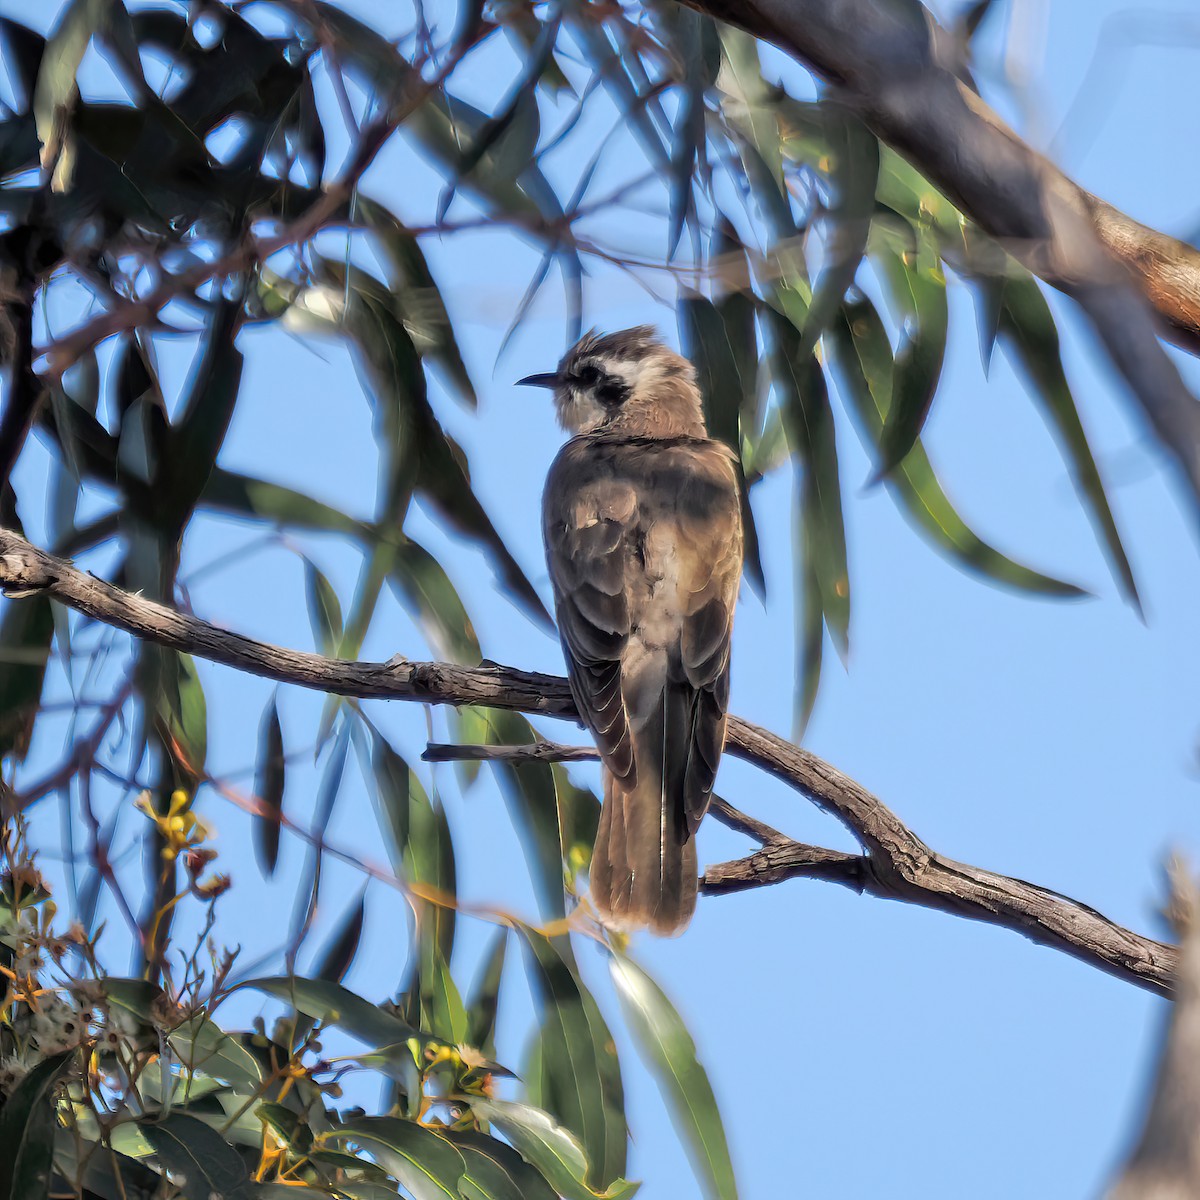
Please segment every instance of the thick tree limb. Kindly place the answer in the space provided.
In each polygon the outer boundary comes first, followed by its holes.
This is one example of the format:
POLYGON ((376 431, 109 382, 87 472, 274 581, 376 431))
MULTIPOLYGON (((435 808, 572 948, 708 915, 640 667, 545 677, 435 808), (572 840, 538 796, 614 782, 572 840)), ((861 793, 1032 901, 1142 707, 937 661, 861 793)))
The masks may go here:
POLYGON ((1200 497, 1200 408, 1158 340, 1155 313, 1170 336, 1191 351, 1200 351, 1200 251, 1141 225, 1085 192, 1022 140, 959 78, 962 51, 956 41, 916 0, 887 4, 873 0, 680 0, 690 6, 776 44, 830 82, 879 137, 905 155, 983 229, 1000 240, 1038 276, 1075 299, 1088 315, 1116 368, 1129 384, 1157 435, 1176 458, 1193 491, 1200 497))
MULTIPOLYGON (((711 891, 757 886, 797 876, 834 879, 881 897, 897 899, 1005 927, 1159 994, 1170 995, 1177 949, 1129 931, 1084 905, 1042 887, 947 859, 933 852, 876 797, 827 762, 772 733, 735 717, 730 719, 728 749, 796 789, 851 830, 864 848, 863 855, 845 855, 787 842, 770 842, 750 858, 712 868, 705 881, 711 891)), ((576 716, 566 679, 490 664, 470 668, 435 662, 362 663, 330 659, 259 642, 124 591, 38 549, 13 532, 0 529, 0 588, 12 596, 44 592, 91 618, 144 639, 278 681, 345 696, 498 707, 567 719, 576 716)))

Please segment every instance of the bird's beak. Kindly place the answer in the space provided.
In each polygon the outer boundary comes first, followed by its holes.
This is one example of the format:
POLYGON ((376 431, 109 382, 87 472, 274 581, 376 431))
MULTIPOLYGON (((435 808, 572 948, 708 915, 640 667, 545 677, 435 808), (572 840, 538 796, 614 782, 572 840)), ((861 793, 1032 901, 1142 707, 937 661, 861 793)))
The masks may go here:
POLYGON ((518 386, 532 386, 550 388, 557 388, 563 381, 562 376, 555 372, 527 376, 516 382, 518 386))

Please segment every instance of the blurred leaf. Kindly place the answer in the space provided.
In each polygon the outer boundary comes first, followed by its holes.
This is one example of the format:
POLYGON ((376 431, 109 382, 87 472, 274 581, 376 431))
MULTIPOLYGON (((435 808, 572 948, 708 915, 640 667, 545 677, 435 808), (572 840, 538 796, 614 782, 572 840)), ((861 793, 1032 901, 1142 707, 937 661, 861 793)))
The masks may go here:
MULTIPOLYGON (((447 819, 442 805, 431 802, 419 778, 404 759, 381 736, 374 740, 373 766, 376 785, 375 793, 381 824, 389 837, 389 856, 396 872, 410 884, 427 887, 453 901, 456 889, 456 872, 454 851, 447 819)), ((417 918, 422 942, 432 940, 438 947, 442 961, 449 962, 454 942, 455 910, 447 905, 428 902, 417 905, 417 918)))
MULTIPOLYGON (((1033 570, 1001 554, 966 525, 943 491, 919 439, 887 482, 908 516, 963 568, 1009 586, 1047 595, 1080 596, 1078 587, 1033 570)), ((868 439, 878 440, 891 398, 891 349, 883 322, 871 303, 865 299, 844 306, 842 319, 831 327, 828 344, 848 406, 868 439)))
POLYGON ((446 1130, 442 1135, 462 1154, 467 1169, 458 1185, 463 1200, 554 1200, 557 1194, 540 1174, 509 1146, 480 1132, 472 1130, 446 1130))
POLYGON ((341 985, 329 980, 283 976, 251 980, 239 985, 272 995, 291 1005, 298 1011, 325 1023, 334 1025, 371 1046, 380 1047, 407 1043, 411 1037, 423 1045, 429 1038, 341 985))
POLYGON ((286 776, 286 759, 276 693, 265 710, 260 725, 255 784, 255 796, 266 811, 257 815, 254 825, 256 835, 255 846, 260 867, 268 876, 273 875, 277 864, 286 776))
POLYGON ((655 982, 640 967, 620 953, 613 954, 611 970, 628 1024, 673 1116, 674 1122, 689 1150, 688 1158, 703 1186, 705 1195, 716 1200, 734 1200, 738 1192, 723 1124, 706 1070, 697 1061, 695 1043, 675 1008, 655 982))
POLYGON ((823 372, 813 355, 800 357, 801 339, 798 327, 769 305, 767 311, 775 346, 776 386, 782 397, 785 422, 793 448, 804 464, 802 513, 806 562, 810 564, 819 588, 822 611, 834 643, 843 656, 847 653, 850 612, 850 599, 846 542, 834 422, 823 372))
POLYGON ((1070 464, 1073 482, 1104 545, 1117 583, 1128 601, 1141 613, 1141 604, 1133 572, 1122 543, 1100 474, 1089 444, 1062 363, 1058 333, 1050 309, 1037 282, 1025 273, 1000 278, 977 276, 978 295, 989 297, 998 314, 998 327, 1008 349, 1024 373, 1054 430, 1070 464))
POLYGON ((798 357, 805 357, 814 350, 825 327, 837 313, 845 293, 853 284, 867 246, 879 172, 879 142, 854 111, 834 101, 827 101, 820 106, 832 154, 831 180, 834 190, 834 200, 829 213, 831 226, 826 237, 826 264, 817 280, 804 327, 798 357))
POLYGON ((210 322, 203 349, 192 370, 187 396, 172 432, 171 470, 158 492, 160 500, 168 505, 181 533, 211 474, 226 434, 238 396, 244 357, 235 345, 241 310, 239 303, 224 300, 216 308, 210 322))
POLYGON ((0 759, 10 755, 21 762, 27 753, 41 699, 55 626, 52 603, 46 594, 8 600, 0 624, 0 759))
MULTIPOLYGON (((724 63, 718 82, 725 94, 721 112, 742 134, 754 149, 766 172, 766 179, 775 184, 774 192, 768 187, 758 199, 774 208, 776 218, 783 216, 778 199, 782 184, 781 137, 771 89, 763 78, 758 43, 755 38, 741 30, 722 25, 720 31, 724 63)), ((786 212, 786 225, 792 226, 790 211, 786 212)))
POLYGON ((300 949, 310 930, 317 908, 321 885, 324 851, 323 839, 330 822, 337 798, 342 786, 353 725, 347 719, 342 723, 323 769, 314 807, 310 833, 313 840, 308 849, 300 878, 294 890, 294 903, 286 959, 288 971, 292 971, 300 949))
POLYGON ((496 1127, 525 1160, 537 1168, 556 1192, 569 1200, 594 1200, 598 1195, 607 1200, 624 1200, 633 1195, 639 1185, 618 1179, 603 1193, 594 1192, 585 1182, 588 1166, 586 1155, 578 1140, 544 1111, 522 1103, 472 1097, 471 1106, 474 1113, 496 1127))
POLYGON ((142 1131, 150 1142, 164 1168, 171 1173, 187 1200, 210 1200, 214 1196, 227 1200, 249 1200, 256 1192, 241 1156, 215 1129, 193 1116, 178 1111, 157 1120, 147 1119, 139 1122, 142 1131))
POLYGON ((525 925, 518 927, 531 952, 537 989, 543 1011, 541 1100, 546 1109, 579 1137, 590 1164, 587 1181, 592 1187, 603 1187, 625 1174, 628 1133, 624 1111, 624 1093, 614 1040, 592 996, 582 982, 567 938, 550 939, 525 925))
POLYGON ((365 920, 365 902, 366 892, 364 888, 318 960, 314 970, 316 978, 340 983, 349 969, 358 951, 365 920))
POLYGON ((5 59, 7 69, 12 72, 20 87, 26 107, 25 111, 32 111, 32 102, 45 48, 45 39, 31 28, 7 16, 0 16, 0 33, 7 48, 5 59))
POLYGON ((0 1200, 36 1200, 49 1194, 55 1132, 57 1126, 55 1096, 63 1070, 77 1052, 71 1050, 46 1058, 34 1065, 16 1086, 0 1110, 0 1200))
POLYGON ((528 578, 510 552, 472 488, 465 453, 444 430, 430 407, 420 357, 392 297, 375 278, 353 267, 348 278, 341 264, 324 261, 321 266, 329 281, 325 288, 337 298, 323 301, 326 308, 350 298, 340 329, 352 338, 359 352, 355 363, 364 374, 379 419, 381 448, 391 456, 389 492, 415 488, 452 526, 483 545, 511 593, 533 617, 550 625, 549 615, 528 578))
POLYGON ((902 343, 895 358, 892 402, 887 413, 880 442, 880 458, 876 479, 890 474, 912 448, 920 434, 932 404, 940 378, 948 330, 948 308, 945 279, 938 254, 927 237, 918 235, 916 254, 885 249, 874 253, 874 260, 888 286, 903 329, 902 343))
POLYGON ((560 763, 553 763, 551 769, 558 810, 561 851, 569 884, 573 886, 580 871, 590 862, 596 838, 601 804, 595 793, 589 789, 580 787, 573 783, 565 767, 560 763))
POLYGON ((46 44, 34 90, 32 107, 41 149, 42 172, 54 171, 54 191, 63 192, 69 187, 73 169, 73 152, 68 144, 71 111, 78 98, 76 75, 92 36, 105 28, 119 0, 71 0, 60 16, 46 44))
POLYGON ((400 1182, 415 1200, 459 1200, 459 1183, 466 1169, 464 1158, 452 1144, 419 1124, 390 1117, 362 1117, 335 1130, 328 1137, 328 1141, 350 1143, 369 1151, 372 1157, 400 1182))
POLYGON ((352 535, 364 540, 374 535, 370 527, 329 506, 301 493, 277 484, 227 471, 218 466, 212 472, 201 495, 201 503, 206 507, 238 516, 243 516, 272 522, 288 528, 334 532, 352 535))
POLYGON ((399 601, 417 620, 434 653, 440 658, 468 665, 478 664, 482 656, 478 640, 469 616, 457 591, 442 567, 426 549, 411 538, 396 546, 388 579, 399 601))
MULTIPOLYGON (((746 573, 760 595, 765 595, 765 581, 760 554, 758 537, 742 462, 743 432, 740 420, 744 411, 746 382, 742 375, 743 347, 735 348, 734 341, 744 329, 738 330, 716 304, 700 294, 681 291, 678 307, 682 352, 695 364, 709 434, 727 444, 735 453, 742 507, 746 573)), ((754 337, 753 313, 748 332, 754 337)))
POLYGON ((161 690, 158 698, 160 719, 180 767, 197 781, 203 774, 207 753, 207 707, 203 688, 192 655, 164 650, 161 656, 161 690))
POLYGON ((474 408, 477 403, 476 393, 458 346, 446 306, 417 239, 393 214, 375 201, 359 194, 355 202, 356 215, 377 236, 389 273, 391 289, 404 314, 405 324, 423 358, 430 360, 441 370, 460 398, 474 408))
POLYGON ((669 43, 687 66, 682 79, 682 95, 674 126, 670 165, 669 200, 668 260, 674 256, 686 222, 694 212, 693 177, 698 171, 702 180, 707 173, 706 146, 706 95, 717 79, 721 61, 720 36, 715 22, 708 16, 681 6, 657 6, 649 12, 657 23, 670 22, 669 43))
POLYGON ((509 936, 507 928, 499 928, 494 935, 490 951, 484 960, 467 1006, 468 1016, 468 1031, 467 1042, 485 1054, 491 1055, 495 1053, 495 1033, 499 996, 509 936))
POLYGON ((168 1040, 180 1063, 193 1072, 202 1070, 209 1075, 225 1080, 240 1094, 249 1094, 261 1086, 263 1073, 258 1061, 235 1037, 223 1031, 208 1016, 195 1016, 186 1021, 171 1032, 168 1040))
MULTIPOLYGON (((562 851, 559 838, 559 824, 554 780, 548 763, 515 764, 496 760, 489 763, 499 783, 512 819, 521 837, 523 849, 533 878, 543 916, 549 920, 565 916, 562 851)), ((519 745, 540 740, 529 722, 517 713, 496 709, 477 710, 476 716, 482 715, 482 729, 475 729, 480 739, 490 745, 519 745)))
POLYGON ((606 29, 601 9, 570 6, 565 11, 572 38, 582 49, 592 70, 610 94, 614 106, 639 143, 654 169, 665 173, 669 167, 669 157, 648 109, 652 101, 640 92, 638 85, 631 76, 628 61, 618 54, 606 29))
POLYGON ((422 941, 419 985, 422 1016, 422 1028, 448 1044, 460 1045, 467 1043, 469 1026, 468 1017, 458 989, 450 973, 448 961, 442 954, 435 939, 427 938, 422 941))
POLYGON ((327 657, 335 655, 342 639, 343 625, 341 606, 336 593, 328 579, 306 555, 303 559, 305 569, 306 595, 310 622, 318 650, 327 657))
POLYGON ((800 555, 794 565, 799 578, 797 590, 801 596, 797 618, 799 686, 796 697, 794 723, 794 740, 799 741, 807 727, 815 707, 823 668, 825 620, 818 563, 819 547, 814 544, 815 523, 802 514, 800 521, 800 555))

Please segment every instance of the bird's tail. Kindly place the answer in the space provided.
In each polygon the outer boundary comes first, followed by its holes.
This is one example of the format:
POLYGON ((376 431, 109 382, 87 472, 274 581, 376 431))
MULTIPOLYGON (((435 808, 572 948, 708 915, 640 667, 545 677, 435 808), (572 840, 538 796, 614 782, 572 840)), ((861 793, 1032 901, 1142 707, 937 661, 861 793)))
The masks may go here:
POLYGON ((649 787, 639 783, 627 790, 605 770, 603 803, 590 870, 591 899, 605 925, 626 932, 647 928, 662 936, 676 935, 686 928, 696 908, 698 864, 695 840, 681 814, 673 811, 680 807, 673 797, 664 804, 656 778, 649 787))
POLYGON ((682 933, 696 908, 698 864, 695 838, 688 819, 688 810, 703 813, 708 794, 689 805, 686 792, 697 789, 695 776, 688 768, 691 757, 693 698, 686 691, 669 686, 660 710, 634 737, 636 780, 625 783, 603 770, 604 797, 589 876, 592 902, 606 925, 625 932, 647 929, 665 937, 682 933))

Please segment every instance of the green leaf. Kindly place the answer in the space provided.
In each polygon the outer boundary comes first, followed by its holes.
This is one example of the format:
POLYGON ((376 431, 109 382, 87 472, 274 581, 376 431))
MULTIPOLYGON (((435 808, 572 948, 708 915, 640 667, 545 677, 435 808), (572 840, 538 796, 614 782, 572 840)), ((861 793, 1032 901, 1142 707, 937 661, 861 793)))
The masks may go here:
POLYGON ((76 1051, 71 1050, 47 1058, 36 1064, 18 1084, 0 1110, 0 1200, 36 1200, 49 1194, 56 1127, 55 1094, 61 1074, 76 1051))
POLYGON ((776 385, 782 396, 785 423, 793 449, 803 462, 803 503, 805 562, 814 574, 818 586, 824 618, 838 651, 845 657, 848 647, 850 600, 846 542, 834 422, 824 375, 814 356, 800 356, 801 336, 796 325, 773 307, 766 308, 775 345, 776 385))
POLYGON ((161 689, 159 693, 159 712, 163 728, 179 764, 189 775, 199 779, 203 775, 207 754, 207 709, 205 696, 194 659, 189 654, 165 650, 161 654, 161 689))
MULTIPOLYGON (((746 572, 760 594, 765 594, 765 582, 759 550, 757 533, 742 461, 742 451, 745 439, 742 420, 747 410, 747 389, 750 394, 750 404, 754 403, 755 380, 744 375, 745 344, 734 344, 746 335, 745 325, 740 329, 726 316, 742 316, 742 306, 730 304, 732 297, 726 297, 726 312, 704 296, 683 290, 678 305, 678 316, 683 353, 694 363, 703 400, 708 434, 726 443, 735 453, 741 502, 746 554, 746 572)), ((754 319, 750 308, 749 341, 754 344, 754 319)))
POLYGON ((256 835, 255 846, 260 867, 268 877, 273 874, 277 866, 286 775, 286 762, 281 725, 278 712, 277 695, 273 695, 260 723, 258 752, 255 779, 255 796, 265 810, 257 813, 254 827, 256 835))
POLYGON ((201 503, 204 507, 238 516, 271 522, 289 528, 348 534, 367 541, 375 535, 368 525, 310 497, 277 484, 227 471, 217 466, 209 477, 201 496, 201 503))
POLYGON ((1141 605, 1134 575, 1113 516, 1102 479, 1079 416, 1062 362, 1058 334, 1051 311, 1037 282, 1026 273, 1018 274, 1014 273, 1001 279, 976 277, 980 296, 993 296, 1005 347, 1023 371, 1057 437, 1071 467, 1072 480, 1104 546, 1117 583, 1128 601, 1140 612, 1141 605))
POLYGON ((10 755, 21 761, 28 750, 41 699, 54 633, 54 615, 51 600, 43 594, 7 600, 0 626, 0 758, 10 755))
POLYGON ((695 1044, 677 1011, 660 988, 636 963, 620 953, 614 953, 610 969, 630 1028, 672 1114, 674 1122, 689 1150, 688 1157, 709 1200, 735 1200, 737 1189, 725 1131, 707 1073, 697 1059, 695 1044))
POLYGON ((325 1023, 334 1025, 366 1043, 376 1047, 404 1044, 415 1038, 420 1045, 428 1041, 428 1037, 339 984, 328 980, 286 976, 254 979, 239 985, 269 994, 289 1004, 298 1011, 325 1023))
POLYGON ((257 1090, 263 1080, 263 1073, 258 1061, 241 1043, 237 1037, 223 1031, 208 1016, 196 1016, 183 1023, 170 1033, 168 1040, 179 1062, 192 1072, 203 1071, 207 1074, 227 1081, 239 1094, 248 1094, 257 1090))
POLYGON ((344 978, 359 948, 365 920, 365 900, 366 892, 364 888, 323 952, 315 969, 316 978, 339 982, 344 978))
POLYGON ((473 408, 478 403, 475 390, 457 344, 445 304, 417 238, 389 211, 377 202, 359 194, 354 205, 355 216, 376 235, 389 271, 389 283, 418 351, 437 366, 462 400, 473 408))
POLYGON ((307 602, 310 622, 316 643, 321 653, 328 657, 335 655, 342 639, 343 625, 341 605, 331 583, 309 558, 304 557, 307 602))
MULTIPOLYGON (((1009 558, 978 536, 961 518, 940 486, 920 439, 888 479, 889 486, 908 517, 964 569, 1012 587, 1036 593, 1069 597, 1083 594, 1078 587, 1036 571, 1009 558)), ((841 391, 866 438, 878 440, 891 399, 891 349, 882 320, 869 300, 844 305, 842 319, 831 327, 827 344, 841 384, 841 391)))
POLYGON ((477 981, 467 1005, 468 1017, 468 1043, 478 1048, 485 1054, 494 1054, 495 1048, 494 1038, 500 989, 508 942, 508 928, 499 928, 493 938, 492 947, 480 969, 477 981))
POLYGON ((472 1097, 471 1106, 475 1114, 496 1127, 528 1163, 536 1167, 555 1191, 568 1200, 594 1200, 601 1195, 606 1200, 626 1200, 635 1193, 639 1185, 622 1179, 615 1180, 604 1193, 598 1193, 587 1185, 588 1163, 583 1147, 572 1133, 557 1123, 549 1113, 529 1105, 514 1102, 472 1097))
POLYGON ((181 532, 205 488, 223 443, 238 397, 244 357, 235 345, 242 306, 231 301, 224 301, 217 306, 211 319, 203 350, 191 373, 189 391, 171 434, 171 468, 158 492, 162 502, 169 504, 181 532))
POLYGON ((463 1155, 466 1169, 458 1187, 464 1200, 555 1200, 556 1194, 544 1178, 511 1147, 478 1131, 470 1130, 459 1131, 447 1130, 441 1134, 463 1155))
POLYGON ((482 656, 475 630, 458 592, 439 563, 426 549, 410 538, 396 546, 388 579, 400 603, 415 617, 432 649, 439 658, 468 665, 476 665, 482 656))
MULTIPOLYGON (((496 775, 514 824, 518 830, 538 895, 542 913, 548 920, 565 916, 562 849, 560 841, 557 799, 553 776, 547 763, 516 764, 495 760, 490 765, 496 775)), ((540 740, 525 717, 507 710, 478 709, 474 715, 483 719, 486 743, 494 745, 518 745, 540 740)))
POLYGON ((139 1123, 163 1166, 189 1200, 210 1200, 214 1196, 224 1200, 248 1200, 256 1193, 244 1162, 238 1152, 214 1129, 203 1121, 184 1113, 175 1112, 159 1120, 145 1120, 139 1123))
MULTIPOLYGON (((388 835, 390 860, 398 873, 411 884, 428 887, 453 902, 456 889, 456 871, 454 853, 448 822, 442 805, 431 803, 419 778, 404 759, 381 737, 375 737, 373 767, 377 786, 374 793, 381 824, 388 835)), ((418 903, 416 911, 421 943, 435 942, 443 960, 449 962, 454 940, 455 910, 449 904, 418 903)))
POLYGON ((592 996, 582 982, 567 937, 551 939, 524 925, 517 927, 531 951, 535 984, 543 1009, 541 1102, 559 1121, 579 1137, 590 1164, 588 1184, 601 1188, 625 1173, 628 1132, 624 1111, 624 1093, 614 1040, 592 996))
POLYGON ((464 1158, 454 1146, 436 1134, 416 1123, 392 1117, 364 1117, 336 1129, 328 1138, 329 1142, 354 1144, 371 1153, 372 1157, 400 1182, 415 1200, 459 1200, 459 1183, 466 1169, 464 1158))
POLYGON ((917 253, 887 249, 874 253, 874 260, 888 286, 904 330, 901 345, 895 358, 892 397, 880 440, 880 458, 876 479, 890 474, 915 445, 930 411, 942 370, 948 330, 948 306, 945 280, 939 256, 928 238, 917 233, 917 253))
POLYGON ((804 326, 798 357, 805 357, 814 350, 825 327, 836 314, 847 291, 853 284, 866 249, 874 208, 880 161, 879 142, 854 111, 836 102, 827 100, 820 107, 832 155, 831 177, 834 188, 834 201, 828 213, 832 227, 827 234, 826 262, 814 286, 813 297, 804 326))

